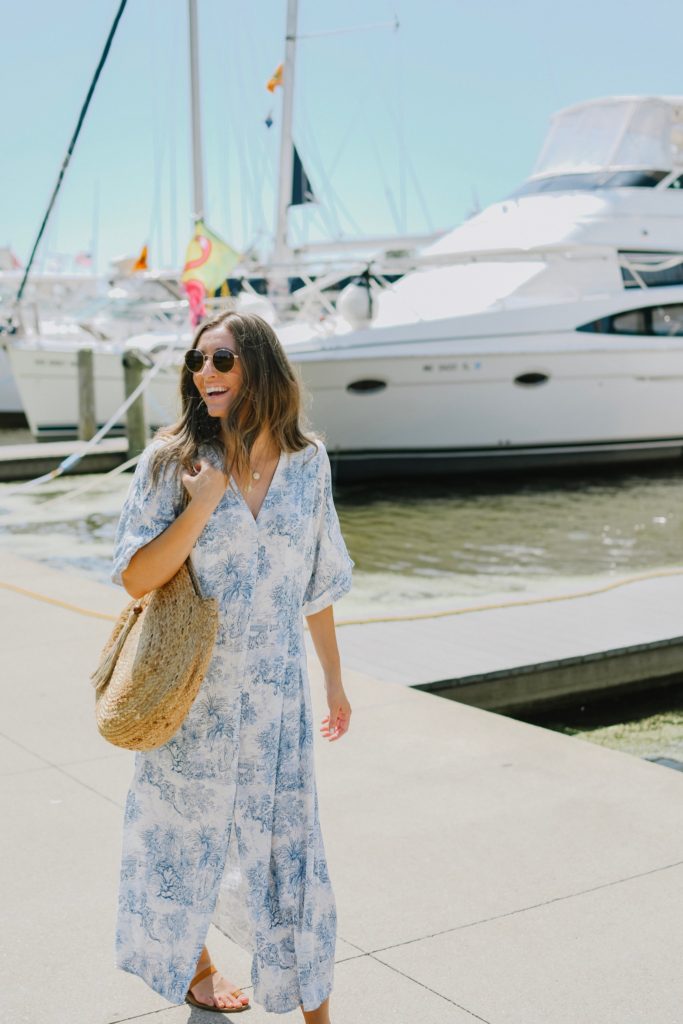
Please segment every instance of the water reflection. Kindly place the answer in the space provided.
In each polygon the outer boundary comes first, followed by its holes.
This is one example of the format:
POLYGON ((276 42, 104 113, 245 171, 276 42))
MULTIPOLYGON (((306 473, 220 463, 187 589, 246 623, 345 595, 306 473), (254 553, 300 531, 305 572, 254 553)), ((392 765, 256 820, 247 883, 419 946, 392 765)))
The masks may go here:
POLYGON ((520 481, 483 481, 454 484, 416 482, 409 487, 346 487, 339 493, 338 502, 344 533, 362 570, 436 577, 443 575, 579 576, 637 572, 655 566, 678 564, 681 560, 681 506, 683 502, 683 472, 677 468, 666 471, 603 477, 557 477, 520 481))

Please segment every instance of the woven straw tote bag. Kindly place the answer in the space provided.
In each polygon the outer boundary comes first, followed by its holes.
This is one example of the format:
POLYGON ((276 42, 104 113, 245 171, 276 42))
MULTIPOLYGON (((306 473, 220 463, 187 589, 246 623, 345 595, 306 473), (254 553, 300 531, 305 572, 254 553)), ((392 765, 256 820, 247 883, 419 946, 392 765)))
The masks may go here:
POLYGON ((90 676, 96 691, 96 721, 100 734, 113 745, 133 750, 146 751, 162 746, 177 732, 195 699, 213 653, 218 624, 218 610, 215 598, 203 598, 195 572, 188 559, 173 578, 141 599, 130 602, 122 612, 103 650, 98 667, 90 676))

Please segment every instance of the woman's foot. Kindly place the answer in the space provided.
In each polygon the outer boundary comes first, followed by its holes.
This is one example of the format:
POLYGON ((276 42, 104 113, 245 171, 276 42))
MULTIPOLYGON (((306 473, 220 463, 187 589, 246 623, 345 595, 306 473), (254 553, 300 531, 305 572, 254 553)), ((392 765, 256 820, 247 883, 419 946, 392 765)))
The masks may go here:
MULTIPOLYGON (((196 983, 190 986, 189 992, 196 1001, 209 1007, 224 1008, 236 1008, 248 1005, 249 997, 241 993, 236 984, 225 977, 219 971, 215 971, 196 983)), ((195 977, 209 967, 211 962, 208 952, 205 947, 195 970, 195 977)))

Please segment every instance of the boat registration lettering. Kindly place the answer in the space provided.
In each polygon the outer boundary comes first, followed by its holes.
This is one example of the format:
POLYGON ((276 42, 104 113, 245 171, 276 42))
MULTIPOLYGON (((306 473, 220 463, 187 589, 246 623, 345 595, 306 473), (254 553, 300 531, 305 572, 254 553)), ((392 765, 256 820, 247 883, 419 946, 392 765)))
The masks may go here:
POLYGON ((464 361, 432 364, 423 364, 422 371, 429 372, 436 370, 438 372, 451 372, 479 370, 483 367, 481 361, 463 360, 464 361))

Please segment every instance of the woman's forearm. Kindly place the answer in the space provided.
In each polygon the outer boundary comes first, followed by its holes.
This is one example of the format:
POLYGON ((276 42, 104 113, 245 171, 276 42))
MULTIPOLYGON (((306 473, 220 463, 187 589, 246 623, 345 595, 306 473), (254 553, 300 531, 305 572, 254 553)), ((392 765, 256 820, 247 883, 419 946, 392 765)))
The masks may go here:
POLYGON ((150 591, 163 585, 175 575, 187 558, 215 508, 215 504, 194 498, 188 504, 184 510, 164 532, 135 553, 128 566, 122 573, 123 585, 130 596, 137 599, 150 591))
POLYGON ((329 605, 318 613, 305 617, 316 653, 324 673, 326 687, 341 682, 341 666, 334 622, 333 605, 329 605))

